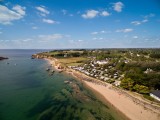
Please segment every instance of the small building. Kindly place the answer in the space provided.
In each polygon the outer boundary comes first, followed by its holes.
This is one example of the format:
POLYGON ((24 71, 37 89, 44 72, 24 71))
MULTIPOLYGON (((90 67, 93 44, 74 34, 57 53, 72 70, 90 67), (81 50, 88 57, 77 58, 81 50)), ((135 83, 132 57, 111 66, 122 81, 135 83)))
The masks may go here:
POLYGON ((149 68, 148 67, 146 71, 143 72, 147 74, 148 73, 153 72, 153 70, 149 68))
POLYGON ((124 61, 126 64, 129 63, 129 60, 124 60, 124 61))
POLYGON ((154 90, 156 91, 152 91, 150 94, 150 96, 154 98, 159 101, 160 101, 160 90, 154 90))
POLYGON ((104 77, 104 81, 106 81, 110 79, 108 77, 104 77))
POLYGON ((137 54, 137 58, 138 57, 141 55, 137 54))
POLYGON ((122 81, 115 81, 114 84, 116 86, 120 86, 121 82, 122 81))
POLYGON ((108 63, 108 61, 103 60, 101 61, 97 61, 96 63, 100 65, 103 65, 108 63))
POLYGON ((69 55, 65 54, 64 53, 64 57, 67 57, 69 55))

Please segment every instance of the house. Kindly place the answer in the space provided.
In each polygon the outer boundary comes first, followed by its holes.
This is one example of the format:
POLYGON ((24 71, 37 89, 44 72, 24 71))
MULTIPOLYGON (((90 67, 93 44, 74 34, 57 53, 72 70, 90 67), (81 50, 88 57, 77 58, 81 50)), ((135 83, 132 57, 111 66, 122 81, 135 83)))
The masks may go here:
POLYGON ((64 57, 68 57, 68 54, 65 54, 64 57))
POLYGON ((141 55, 137 54, 137 58, 138 57, 141 55))
POLYGON ((122 81, 115 81, 114 84, 116 86, 120 86, 121 82, 122 81))
POLYGON ((124 61, 126 64, 129 63, 129 60, 124 60, 124 61))
POLYGON ((106 81, 110 79, 108 77, 104 77, 104 81, 106 81))
POLYGON ((148 73, 153 72, 153 70, 149 68, 148 67, 146 71, 143 72, 147 74, 148 73))
POLYGON ((108 61, 103 60, 101 61, 97 61, 96 63, 100 65, 103 65, 108 63, 108 61))
POLYGON ((133 54, 131 51, 130 53, 131 57, 133 54))
POLYGON ((154 90, 156 91, 152 91, 150 94, 150 96, 154 98, 159 101, 160 101, 160 90, 154 90))

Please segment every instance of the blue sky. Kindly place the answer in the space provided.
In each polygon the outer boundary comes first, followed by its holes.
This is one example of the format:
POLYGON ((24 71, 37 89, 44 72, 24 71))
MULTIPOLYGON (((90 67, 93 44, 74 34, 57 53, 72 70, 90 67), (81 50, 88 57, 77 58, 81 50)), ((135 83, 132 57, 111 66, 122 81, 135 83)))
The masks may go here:
POLYGON ((74 48, 145 48, 149 48, 160 47, 160 0, 0 0, 0 49, 42 49, 51 49, 74 48))

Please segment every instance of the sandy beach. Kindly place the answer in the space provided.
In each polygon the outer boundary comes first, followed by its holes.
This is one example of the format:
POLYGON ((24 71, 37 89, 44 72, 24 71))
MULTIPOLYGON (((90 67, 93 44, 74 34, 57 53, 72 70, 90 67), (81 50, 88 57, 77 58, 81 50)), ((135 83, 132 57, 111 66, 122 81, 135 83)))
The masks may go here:
POLYGON ((159 120, 160 118, 160 116, 156 113, 152 111, 147 109, 140 105, 135 103, 124 95, 123 94, 119 94, 119 93, 111 89, 109 89, 110 85, 107 86, 107 87, 89 82, 85 81, 86 84, 91 87, 105 97, 107 101, 108 101, 119 110, 129 118, 129 119, 134 120, 159 120))
MULTIPOLYGON (((105 83, 93 78, 87 76, 81 73, 71 69, 67 69, 66 72, 72 75, 80 80, 82 80, 85 84, 93 89, 103 96, 106 100, 108 102, 122 113, 128 118, 131 120, 160 120, 160 107, 156 106, 157 105, 152 105, 146 101, 138 97, 131 95, 126 91, 127 92, 123 92, 118 89, 114 88, 111 84, 105 83)), ((55 60, 51 59, 53 60, 47 60, 52 64, 57 70, 57 66, 55 64, 55 60)))

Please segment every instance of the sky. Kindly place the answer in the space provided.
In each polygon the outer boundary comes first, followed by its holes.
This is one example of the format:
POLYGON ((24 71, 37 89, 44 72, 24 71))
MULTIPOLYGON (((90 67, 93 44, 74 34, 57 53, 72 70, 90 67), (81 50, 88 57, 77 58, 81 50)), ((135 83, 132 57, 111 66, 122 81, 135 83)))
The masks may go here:
POLYGON ((0 0, 0 49, 57 49, 80 48, 160 48, 160 0, 0 0))

